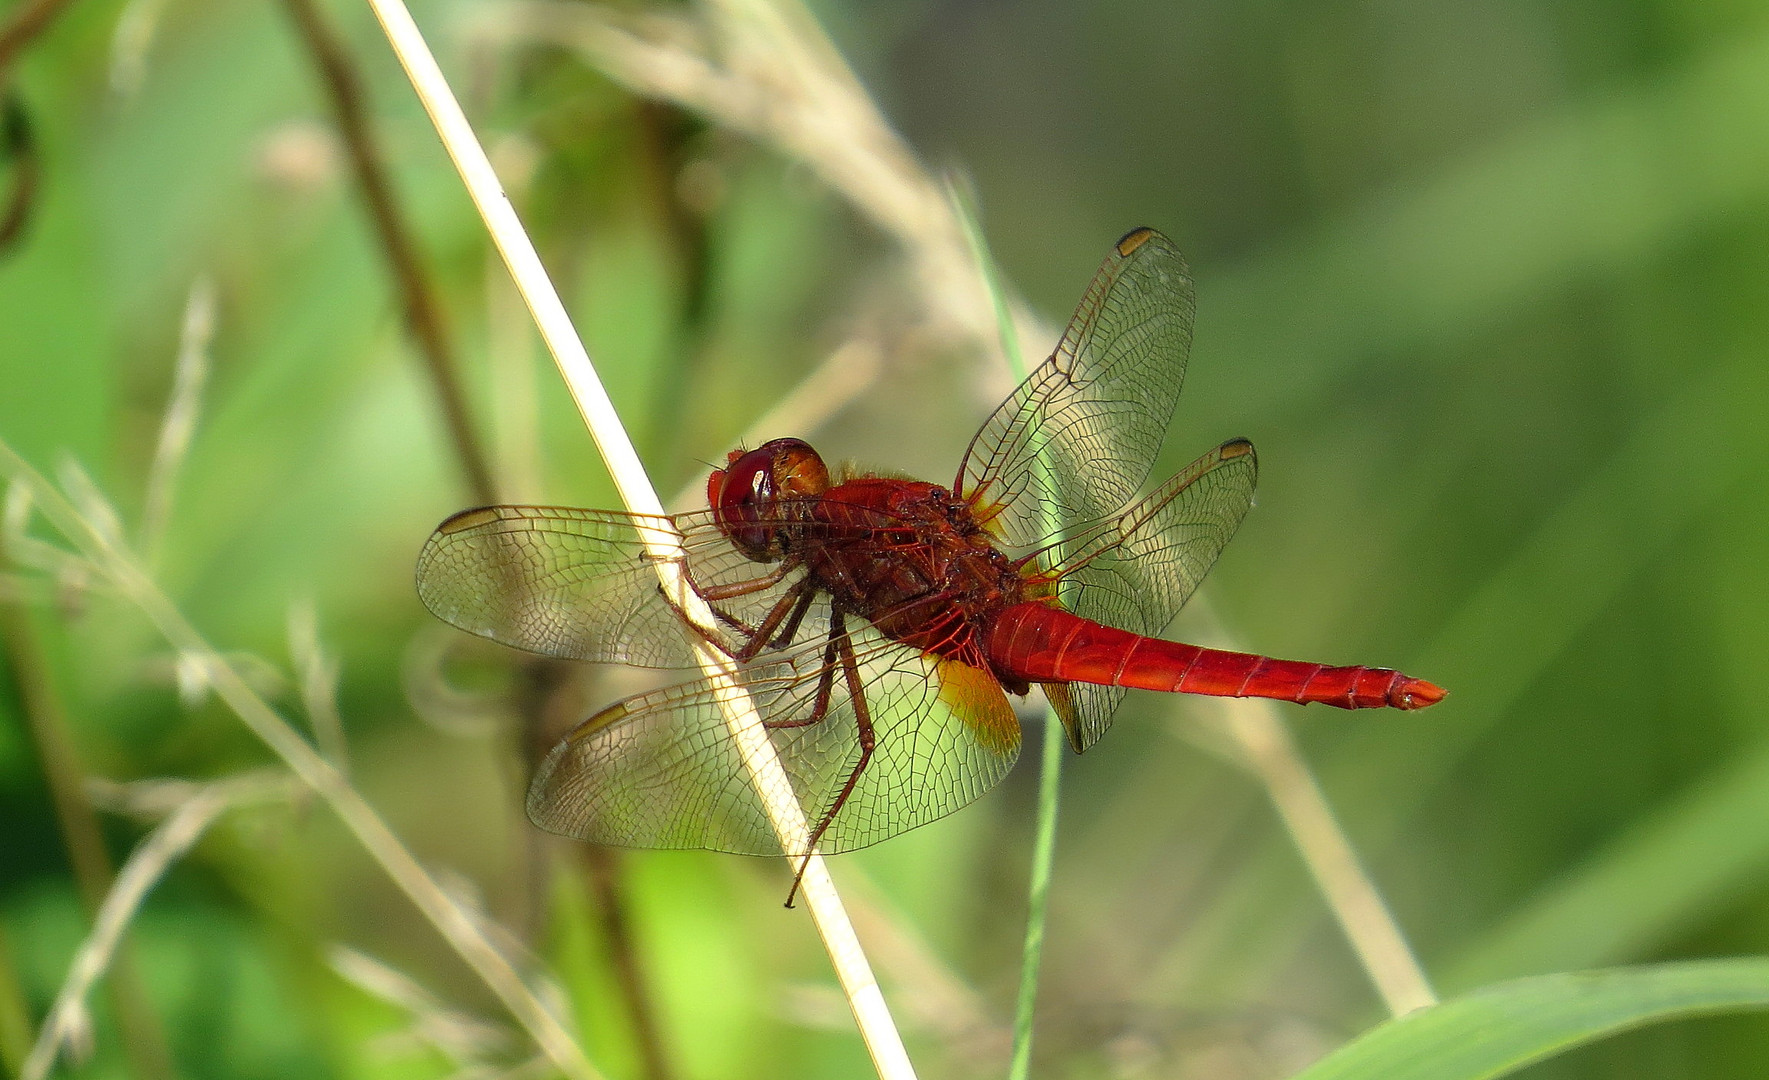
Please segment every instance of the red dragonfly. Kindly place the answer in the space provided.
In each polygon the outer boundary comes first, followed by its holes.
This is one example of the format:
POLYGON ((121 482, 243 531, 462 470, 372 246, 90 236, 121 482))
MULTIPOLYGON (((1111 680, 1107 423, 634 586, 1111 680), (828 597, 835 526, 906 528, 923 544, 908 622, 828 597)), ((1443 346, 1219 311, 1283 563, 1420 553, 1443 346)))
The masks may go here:
MULTIPOLYGON (((1389 669, 1287 661, 1160 640, 1157 635, 1197 587, 1251 505, 1257 469, 1252 443, 1230 439, 1137 500, 1173 412, 1183 379, 1193 326, 1193 285, 1182 257, 1166 237, 1145 227, 1125 235, 1108 254, 1053 355, 1003 402, 971 441, 952 486, 828 469, 810 445, 790 437, 732 453, 707 483, 709 510, 660 518, 574 508, 498 506, 463 511, 440 524, 419 557, 420 598, 443 621, 499 642, 554 658, 691 669, 690 633, 734 659, 811 826, 809 845, 830 854, 873 844, 955 811, 995 785, 1015 762, 1022 735, 1008 698, 1040 685, 1078 753, 1104 734, 1125 688, 1317 702, 1343 708, 1424 708, 1445 696, 1440 687, 1389 669), (666 597, 637 526, 680 534, 685 581, 712 609, 718 625, 698 628, 666 597)), ((709 684, 694 680, 617 702, 586 720, 552 750, 532 782, 526 809, 540 828, 600 844, 771 854, 781 851, 709 684)))

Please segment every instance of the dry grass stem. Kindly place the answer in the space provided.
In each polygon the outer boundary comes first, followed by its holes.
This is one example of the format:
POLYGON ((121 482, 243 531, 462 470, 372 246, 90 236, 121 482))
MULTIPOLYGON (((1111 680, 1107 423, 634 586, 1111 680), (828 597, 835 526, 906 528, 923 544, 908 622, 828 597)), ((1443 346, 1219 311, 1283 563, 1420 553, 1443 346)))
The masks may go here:
MULTIPOLYGON (((114 871, 94 809, 82 789, 86 773, 70 729, 71 720, 31 613, 21 605, 0 606, 0 658, 9 668, 25 728, 38 759, 80 898, 88 916, 95 920, 114 882, 114 871)), ((172 1077, 173 1071, 163 1032, 138 978, 125 941, 113 947, 108 982, 122 1046, 132 1072, 144 1080, 172 1077)), ((26 547, 30 498, 22 486, 15 484, 9 492, 4 550, 9 553, 26 547)), ((62 599, 71 603, 84 589, 69 583, 86 581, 92 574, 85 561, 69 555, 67 564, 54 567, 62 599)), ((60 551, 47 545, 39 545, 40 551, 60 551)), ((21 1044, 19 1068, 26 1053, 21 1044)))
POLYGON ((1398 1016, 1438 1002, 1423 970, 1379 892, 1344 833, 1275 704, 1264 699, 1222 699, 1226 725, 1252 771, 1259 777, 1340 926, 1391 1015, 1398 1016))
MULTIPOLYGON (((208 684, 253 733, 270 747, 302 782, 322 797, 363 847, 517 1019, 555 1066, 574 1080, 590 1080, 598 1076, 569 1032, 523 981, 506 957, 479 931, 472 916, 452 901, 340 771, 318 753, 250 687, 244 678, 209 646, 126 550, 114 542, 115 532, 101 523, 111 515, 101 512, 96 522, 63 497, 4 443, 0 443, 0 471, 29 486, 34 500, 46 519, 81 550, 128 601, 137 606, 180 655, 199 661, 208 684)), ((86 488, 81 501, 97 499, 96 492, 86 488)))
POLYGON ((293 800, 298 794, 298 784, 285 772, 278 769, 264 769, 237 773, 223 781, 198 781, 181 778, 151 778, 121 783, 98 777, 88 777, 83 788, 92 806, 114 813, 146 820, 163 819, 174 813, 191 800, 225 782, 243 792, 256 786, 264 797, 260 801, 293 800), (272 791, 280 785, 281 796, 272 791))
MULTIPOLYGON (((397 0, 369 0, 373 10, 461 176, 563 376, 630 512, 660 516, 662 507, 562 303, 470 125, 404 4, 397 0)), ((914 1072, 876 982, 821 858, 813 854, 805 862, 802 879, 806 902, 848 998, 864 1040, 882 1077, 912 1077, 914 1072)), ((786 852, 808 849, 809 828, 787 776, 731 660, 702 643, 694 650, 722 708, 742 759, 786 852)), ((661 516, 656 528, 640 530, 656 561, 664 593, 691 619, 707 627, 715 624, 710 613, 682 576, 680 537, 661 516)))
POLYGON ((21 1080, 43 1080, 63 1049, 87 1042, 91 1022, 85 1006, 86 996, 110 963, 124 931, 147 894, 175 861, 183 856, 222 812, 243 803, 286 796, 286 787, 255 773, 202 786, 182 801, 168 818, 139 844, 121 870, 100 907, 93 930, 77 950, 69 974, 62 985, 21 1072, 21 1080))
POLYGON ((322 753, 343 773, 348 774, 348 745, 336 696, 341 673, 339 661, 325 652, 319 638, 317 613, 311 599, 292 605, 288 617, 288 634, 290 651, 305 713, 322 753))
POLYGON ((3 508, 0 512, 0 551, 10 563, 40 572, 56 581, 88 577, 92 568, 86 560, 61 548, 28 535, 28 525, 32 511, 32 502, 29 488, 15 481, 8 484, 3 508))
POLYGON ((209 348, 214 333, 216 300, 214 282, 206 276, 198 278, 192 286, 185 305, 172 388, 162 422, 148 476, 142 521, 140 550, 153 563, 170 519, 176 480, 194 434, 204 385, 210 368, 209 348))
POLYGON ((557 44, 576 50, 609 77, 638 95, 668 100, 775 147, 813 170, 883 231, 897 239, 914 267, 918 288, 931 301, 929 310, 962 338, 992 348, 997 334, 989 299, 975 273, 961 229, 948 204, 944 188, 923 167, 881 114, 810 16, 794 4, 730 3, 711 5, 706 25, 655 16, 629 17, 612 9, 546 0, 511 0, 489 8, 474 29, 489 37, 557 44))
POLYGON ((404 1034, 417 1048, 432 1048, 442 1053, 461 1069, 486 1069, 489 1056, 508 1053, 512 1046, 511 1033, 503 1026, 445 1005, 414 979, 375 958, 344 946, 333 946, 329 958, 331 966, 342 978, 374 997, 410 1013, 411 1026, 404 1034))
POLYGON ((148 56, 152 48, 168 0, 129 0, 117 17, 111 39, 108 72, 109 89, 115 98, 125 101, 138 93, 146 77, 148 56))

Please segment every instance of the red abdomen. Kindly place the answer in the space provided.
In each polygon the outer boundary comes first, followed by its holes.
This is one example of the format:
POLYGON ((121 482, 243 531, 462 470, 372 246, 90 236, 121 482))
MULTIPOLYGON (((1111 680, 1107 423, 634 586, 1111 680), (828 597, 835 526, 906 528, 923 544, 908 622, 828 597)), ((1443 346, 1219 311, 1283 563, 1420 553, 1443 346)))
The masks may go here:
POLYGON ((1021 602, 1003 610, 984 639, 984 649, 1000 676, 1032 682, 1078 682, 1231 697, 1264 697, 1304 703, 1319 702, 1345 709, 1385 707, 1414 709, 1433 704, 1445 696, 1442 688, 1390 669, 1357 666, 1337 667, 1214 649, 1146 637, 1106 626, 1039 602, 1021 602))

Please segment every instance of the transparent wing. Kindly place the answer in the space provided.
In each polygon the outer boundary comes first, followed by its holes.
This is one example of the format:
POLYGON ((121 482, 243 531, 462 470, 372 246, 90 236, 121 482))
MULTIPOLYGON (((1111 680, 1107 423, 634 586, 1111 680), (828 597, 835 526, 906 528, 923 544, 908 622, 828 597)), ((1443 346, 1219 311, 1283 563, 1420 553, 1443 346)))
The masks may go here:
MULTIPOLYGON (((535 776, 528 797, 528 815, 541 829, 597 843, 642 847, 699 848, 750 854, 778 854, 782 850, 709 686, 691 682, 629 698, 592 717, 553 749, 535 776)), ((866 708, 877 736, 873 757, 817 846, 827 854, 868 846, 951 813, 990 789, 1010 768, 1021 744, 1018 724, 999 683, 988 672, 893 643, 868 626, 850 632, 866 708)), ((746 667, 741 678, 761 714, 807 823, 814 826, 833 805, 860 756, 858 717, 841 670, 828 667, 832 651, 818 640, 746 667), (830 699, 823 720, 807 723, 825 687, 830 699)))
MULTIPOLYGON (((1055 579, 1058 599, 1065 608, 1089 619, 1144 635, 1158 636, 1195 591, 1251 507, 1257 476, 1256 458, 1251 442, 1236 438, 1207 453, 1123 513, 1074 534, 1053 551, 1055 568, 1043 577, 1055 579)), ((1123 688, 1075 683, 1067 686, 1067 704, 1058 705, 1076 750, 1085 750, 1108 728, 1123 688)))
MULTIPOLYGON (((717 605, 743 624, 756 625, 803 572, 770 583, 773 567, 751 561, 734 548, 705 512, 659 517, 563 507, 495 506, 465 511, 446 520, 427 541, 416 566, 419 598, 435 615, 457 627, 516 648, 562 658, 660 668, 694 667, 681 615, 663 595, 655 564, 642 539, 640 530, 660 530, 681 536, 687 575, 701 590, 718 589, 730 594, 717 605)), ((735 626, 721 627, 728 646, 743 644, 735 626)), ((806 624, 803 633, 816 635, 820 626, 806 624)))
POLYGON ((1074 524, 1103 519, 1123 507, 1145 482, 1170 420, 1182 385, 1193 328, 1194 295, 1190 275, 1182 256, 1167 238, 1152 230, 1139 228, 1119 241, 1096 274, 1053 355, 1027 378, 981 427, 962 463, 956 485, 1010 547, 1036 547, 1074 524))

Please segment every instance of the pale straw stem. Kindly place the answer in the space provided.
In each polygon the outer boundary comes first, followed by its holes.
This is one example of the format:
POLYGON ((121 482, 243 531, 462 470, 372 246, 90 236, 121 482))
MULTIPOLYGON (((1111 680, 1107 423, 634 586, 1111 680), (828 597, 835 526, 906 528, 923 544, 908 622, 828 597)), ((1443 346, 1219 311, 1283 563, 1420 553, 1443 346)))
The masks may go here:
POLYGON ((363 991, 408 1013, 412 1021, 409 1036, 449 1057, 458 1068, 456 1076, 495 1075, 485 1059, 507 1048, 511 1034, 502 1026, 447 1007, 413 978, 370 956, 344 946, 333 946, 329 957, 333 971, 363 991))
MULTIPOLYGON (((644 515, 662 515, 662 506, 567 314, 487 157, 402 0, 368 0, 464 182, 554 358, 629 511, 644 515)), ((913 1069, 851 924, 820 857, 813 853, 805 863, 802 883, 805 899, 880 1075, 887 1078, 914 1077, 913 1069)), ((740 683, 734 662, 703 643, 694 650, 785 852, 808 850, 809 827, 761 719, 740 683)), ((704 626, 716 625, 711 614, 685 581, 679 534, 661 517, 654 527, 639 530, 655 561, 665 592, 690 620, 704 626)))
POLYGON ((205 276, 193 283, 185 307, 173 383, 149 472, 143 515, 141 551, 152 563, 170 518, 177 477, 194 434, 203 388, 209 369, 209 349, 214 330, 216 300, 214 282, 205 276))
POLYGON ((43 1080, 64 1045, 69 1045, 90 1022, 85 1009, 85 997, 109 965, 126 928, 148 893, 174 862, 183 856, 217 817, 232 805, 253 799, 287 794, 280 785, 269 783, 261 776, 250 776, 237 781, 207 785, 183 801, 132 853, 101 903, 91 933, 77 950, 72 964, 20 1074, 22 1080, 43 1080))
POLYGON ((341 672, 339 662, 326 653, 320 641, 317 610, 313 601, 309 598, 291 606, 287 619, 290 653, 297 676, 304 710, 320 750, 344 773, 349 773, 348 743, 337 701, 337 690, 341 672))
POLYGON ((88 519, 5 444, 0 441, 0 471, 28 487, 41 513, 109 577, 123 596, 138 607, 180 655, 202 665, 209 685, 259 739, 272 749, 301 781, 322 797, 370 855, 511 1012, 559 1070, 575 1080, 594 1080, 599 1076, 567 1030, 526 985, 507 959, 480 932, 472 916, 449 898, 370 805, 335 766, 316 751, 253 690, 237 670, 211 648, 126 550, 112 542, 103 526, 88 519))

